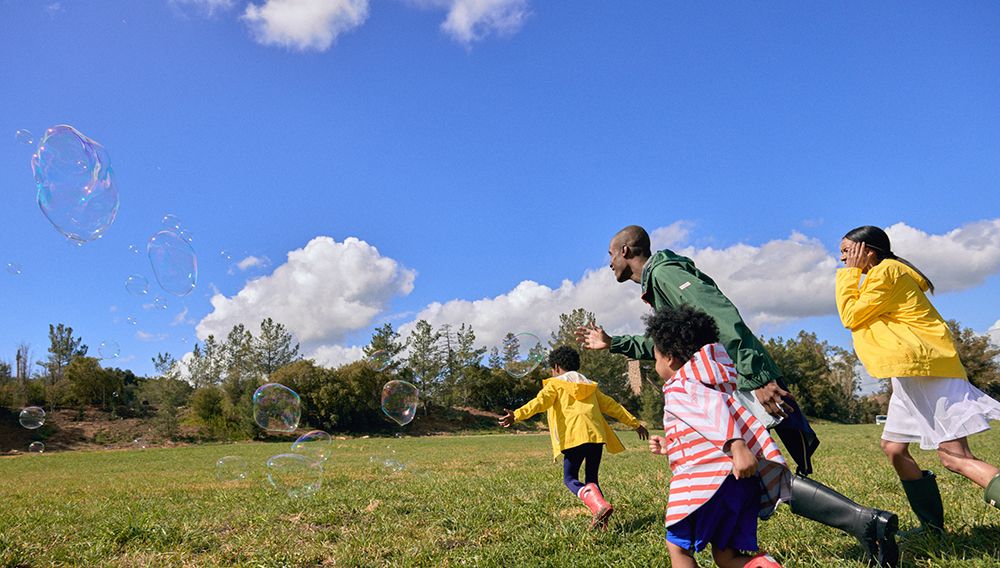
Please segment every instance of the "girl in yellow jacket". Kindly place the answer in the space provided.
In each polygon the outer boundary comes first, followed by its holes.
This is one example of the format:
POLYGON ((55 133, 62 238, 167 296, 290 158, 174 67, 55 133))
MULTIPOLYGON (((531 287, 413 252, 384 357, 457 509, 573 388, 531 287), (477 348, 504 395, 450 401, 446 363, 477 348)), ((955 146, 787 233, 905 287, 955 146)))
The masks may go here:
POLYGON ((925 292, 935 290, 930 280, 915 267, 892 252, 887 234, 880 227, 864 226, 848 232, 840 243, 841 259, 847 267, 838 270, 836 281, 836 301, 842 323, 851 331, 856 353, 870 375, 891 380, 892 393, 881 442, 881 447, 900 478, 909 502, 924 529, 944 530, 943 505, 934 475, 929 471, 923 471, 908 451, 909 442, 919 442, 921 449, 935 449, 944 467, 967 478, 984 488, 985 501, 1000 508, 1000 469, 973 456, 966 436, 990 429, 987 421, 1000 419, 1000 403, 969 383, 948 326, 928 299, 925 292))
POLYGON ((513 412, 508 411, 500 420, 500 425, 507 428, 516 421, 523 421, 540 412, 546 410, 554 458, 563 453, 564 485, 585 503, 592 513, 591 527, 604 526, 613 511, 613 507, 605 501, 598 484, 598 472, 604 445, 610 453, 620 453, 624 448, 614 431, 610 428, 603 415, 608 415, 636 430, 641 440, 648 440, 648 432, 631 413, 610 397, 601 392, 595 383, 578 372, 580 365, 579 353, 570 346, 560 346, 550 352, 549 362, 554 376, 543 381, 543 387, 535 398, 513 412), (585 462, 586 484, 579 482, 579 470, 585 462))

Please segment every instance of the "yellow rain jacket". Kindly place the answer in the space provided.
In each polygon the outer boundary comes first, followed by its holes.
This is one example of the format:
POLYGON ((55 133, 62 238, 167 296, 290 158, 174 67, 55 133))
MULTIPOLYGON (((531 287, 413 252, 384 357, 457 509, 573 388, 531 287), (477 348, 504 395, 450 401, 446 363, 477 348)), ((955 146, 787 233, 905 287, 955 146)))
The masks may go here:
POLYGON ((562 375, 544 380, 542 389, 534 399, 513 412, 515 421, 522 421, 542 411, 547 411, 547 416, 554 456, 558 456, 563 450, 587 443, 605 443, 609 453, 618 453, 626 449, 602 415, 606 414, 634 429, 640 426, 640 422, 615 400, 601 392, 596 384, 578 372, 570 371, 562 375))
POLYGON ((838 311, 843 325, 851 330, 856 353, 870 375, 877 378, 906 377, 910 376, 966 378, 966 372, 959 358, 953 338, 947 324, 927 298, 928 283, 919 273, 897 260, 885 259, 869 270, 863 282, 858 286, 862 273, 859 268, 842 268, 837 271, 836 284, 836 299, 838 311))

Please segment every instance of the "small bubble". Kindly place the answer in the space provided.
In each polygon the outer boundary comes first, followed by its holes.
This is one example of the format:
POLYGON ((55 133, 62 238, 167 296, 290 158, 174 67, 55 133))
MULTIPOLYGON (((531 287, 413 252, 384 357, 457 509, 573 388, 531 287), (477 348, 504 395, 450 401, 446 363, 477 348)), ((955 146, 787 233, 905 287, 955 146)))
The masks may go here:
POLYGON ((33 134, 28 130, 24 129, 20 129, 15 132, 15 138, 18 142, 26 145, 30 145, 34 143, 33 134))
POLYGON ((168 213, 164 215, 161 221, 163 227, 169 230, 176 230, 180 229, 182 225, 180 219, 176 215, 168 213))
POLYGON ((21 275, 22 271, 22 268, 20 264, 15 262, 8 262, 6 265, 6 272, 12 275, 15 276, 21 275))
POLYGON ((128 315, 126 319, 127 322, 132 325, 137 325, 137 321, 135 317, 128 315))
POLYGON ((130 244, 127 249, 132 253, 136 255, 142 254, 141 253, 141 251, 139 247, 134 244, 130 244))

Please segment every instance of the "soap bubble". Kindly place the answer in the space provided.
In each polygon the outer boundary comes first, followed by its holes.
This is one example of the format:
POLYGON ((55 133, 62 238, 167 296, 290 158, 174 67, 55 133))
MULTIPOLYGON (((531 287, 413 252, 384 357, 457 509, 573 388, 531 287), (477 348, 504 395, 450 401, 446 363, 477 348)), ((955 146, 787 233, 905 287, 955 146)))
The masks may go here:
POLYGON ((165 214, 161 221, 162 226, 169 231, 174 231, 180 229, 182 225, 180 219, 176 215, 168 213, 169 214, 165 214))
POLYGON ((141 296, 148 293, 148 280, 143 276, 138 274, 134 274, 127 277, 125 284, 125 287, 129 294, 136 296, 141 296))
POLYGON ((393 380, 385 384, 382 391, 381 404, 383 412, 402 427, 412 421, 415 416, 418 402, 418 391, 416 387, 408 382, 400 380, 393 380))
POLYGON ((309 458, 314 461, 325 462, 329 457, 332 447, 332 439, 330 435, 324 431, 318 430, 314 430, 300 437, 291 445, 291 453, 299 454, 309 458))
POLYGON ((322 485, 323 466, 321 462, 315 461, 299 454, 282 454, 270 457, 266 462, 267 470, 267 479, 274 488, 284 491, 291 497, 308 497, 319 491, 322 485))
POLYGON ((246 461, 243 457, 237 456, 225 456, 216 461, 215 475, 217 479, 221 481, 233 481, 246 479, 248 475, 248 466, 246 461))
POLYGON ((143 439, 145 438, 138 437, 140 438, 135 438, 133 441, 133 447, 137 449, 146 449, 147 447, 147 442, 143 439))
POLYGON ((377 350, 370 354, 366 359, 368 365, 374 370, 378 372, 384 371, 391 366, 393 362, 391 354, 386 350, 377 350))
POLYGON ((45 444, 39 441, 35 441, 28 445, 28 452, 43 453, 45 449, 45 444))
POLYGON ((120 348, 118 342, 111 340, 107 340, 100 343, 98 349, 99 356, 103 359, 110 359, 117 358, 120 353, 120 348))
POLYGON ((22 272, 22 268, 20 264, 15 262, 8 262, 6 265, 6 271, 10 274, 14 276, 19 276, 22 272))
POLYGON ((155 297, 153 303, 153 309, 166 310, 168 307, 167 303, 163 299, 159 297, 155 297))
POLYGON ((127 249, 132 253, 138 256, 141 252, 140 248, 134 244, 130 244, 127 249))
POLYGON ((225 250, 221 250, 220 253, 220 257, 221 257, 226 261, 230 261, 232 260, 232 256, 229 252, 225 250))
POLYGON ((104 234, 114 221, 119 207, 119 198, 108 156, 102 146, 70 126, 60 125, 47 129, 32 159, 32 163, 39 207, 56 229, 77 245, 99 238, 104 234))
POLYGON ((294 432, 298 425, 300 417, 300 396, 288 387, 277 383, 267 383, 256 390, 253 395, 253 409, 255 422, 265 430, 281 432, 294 432))
POLYGON ((126 319, 127 322, 132 325, 137 325, 137 321, 135 317, 131 315, 128 315, 126 319))
POLYGON ((45 421, 45 413, 42 408, 35 406, 30 406, 25 408, 20 412, 19 421, 22 426, 27 429, 36 429, 41 427, 45 421))
POLYGON ((179 229, 177 232, 178 236, 190 244, 193 243, 194 237, 192 233, 184 229, 179 229))
POLYGON ((197 259, 195 253, 190 244, 175 233, 170 231, 160 231, 149 239, 147 247, 148 256, 155 276, 161 287, 167 292, 177 296, 183 296, 188 294, 195 288, 197 280, 197 259))
POLYGON ((34 143, 33 134, 28 130, 24 129, 20 129, 15 132, 15 138, 18 142, 26 145, 30 145, 34 143))
POLYGON ((499 351, 504 360, 505 371, 511 376, 517 378, 525 377, 539 366, 547 357, 546 349, 538 337, 530 333, 519 333, 505 339, 499 351))

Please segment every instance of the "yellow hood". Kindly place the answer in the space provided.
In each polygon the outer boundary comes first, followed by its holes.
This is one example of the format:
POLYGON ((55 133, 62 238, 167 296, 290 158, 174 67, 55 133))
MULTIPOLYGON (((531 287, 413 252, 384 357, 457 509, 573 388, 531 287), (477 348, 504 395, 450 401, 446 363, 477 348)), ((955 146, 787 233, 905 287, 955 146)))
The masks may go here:
POLYGON ((583 375, 575 371, 570 371, 559 376, 543 380, 543 386, 550 383, 555 387, 564 391, 575 400, 580 401, 589 397, 595 393, 598 387, 596 383, 588 379, 583 375))

